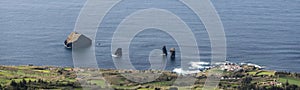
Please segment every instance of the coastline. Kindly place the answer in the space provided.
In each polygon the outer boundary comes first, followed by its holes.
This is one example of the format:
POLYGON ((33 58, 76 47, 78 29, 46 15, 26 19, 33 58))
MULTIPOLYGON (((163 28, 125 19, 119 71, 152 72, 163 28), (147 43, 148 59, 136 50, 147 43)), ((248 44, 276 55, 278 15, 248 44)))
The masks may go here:
MULTIPOLYGON (((172 71, 145 70, 127 70, 105 69, 79 68, 66 67, 46 66, 35 66, 31 65, 15 66, 10 66, 0 65, 0 88, 7 89, 15 89, 17 88, 22 89, 26 88, 51 89, 82 89, 82 87, 95 88, 107 88, 108 83, 113 88, 117 90, 125 90, 123 89, 132 90, 141 90, 145 89, 150 90, 169 90, 174 85, 179 86, 180 90, 191 89, 201 89, 205 83, 208 76, 208 72, 212 69, 205 70, 205 71, 188 74, 185 74, 172 71), (144 72, 159 73, 163 74, 154 81, 143 83, 138 83, 127 79, 120 74, 123 73, 146 73, 144 72), (193 76, 196 80, 195 84, 191 86, 187 86, 186 87, 184 83, 178 84, 173 83, 177 77, 182 76, 193 76), (82 79, 81 79, 76 76, 89 75, 90 70, 96 73, 91 74, 97 76, 101 76, 104 78, 85 78, 85 83, 82 83, 82 79)), ((213 67, 224 70, 223 74, 220 78, 220 83, 218 87, 220 89, 237 89, 241 90, 247 88, 256 88, 250 85, 255 85, 254 84, 260 88, 281 88, 286 87, 286 82, 287 82, 294 87, 300 87, 299 83, 300 81, 300 73, 279 72, 272 70, 267 70, 259 69, 253 66, 249 65, 242 65, 238 67, 239 65, 231 63, 227 63, 227 64, 223 66, 213 67), (246 83, 247 79, 251 78, 251 83, 246 83)), ((143 79, 145 77, 137 77, 143 79)))

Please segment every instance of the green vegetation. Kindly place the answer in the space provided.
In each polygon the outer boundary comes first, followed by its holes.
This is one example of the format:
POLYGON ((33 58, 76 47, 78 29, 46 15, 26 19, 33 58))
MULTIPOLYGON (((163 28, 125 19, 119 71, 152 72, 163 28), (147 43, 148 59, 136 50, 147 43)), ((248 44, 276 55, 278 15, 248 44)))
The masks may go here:
POLYGON ((57 67, 37 66, 0 66, 0 90, 3 89, 11 90, 12 89, 22 89, 20 90, 27 89, 33 89, 38 88, 43 89, 41 88, 48 89, 63 89, 72 88, 76 89, 77 88, 81 88, 80 83, 75 80, 76 74, 72 71, 68 71, 60 69, 62 68, 57 67))
POLYGON ((257 76, 255 75, 259 76, 264 75, 270 76, 274 76, 275 75, 275 71, 271 71, 259 70, 253 70, 255 71, 246 72, 250 75, 252 75, 257 76))
POLYGON ((277 80, 282 83, 286 83, 288 81, 289 84, 294 84, 300 86, 300 78, 296 78, 290 77, 286 76, 288 77, 281 77, 277 80))
POLYGON ((274 76, 275 75, 275 71, 261 71, 257 73, 258 76, 263 75, 274 76))
POLYGON ((278 72, 267 70, 260 70, 254 67, 248 66, 240 66, 243 68, 241 70, 229 71, 221 71, 218 67, 202 72, 189 75, 195 78, 195 82, 193 86, 189 86, 186 82, 173 83, 177 78, 183 76, 169 71, 156 71, 148 70, 144 71, 124 70, 114 70, 92 69, 88 68, 84 69, 65 67, 38 66, 0 66, 0 90, 4 89, 4 90, 45 89, 53 89, 58 90, 65 89, 69 90, 70 89, 81 90, 82 86, 93 89, 94 88, 106 88, 108 84, 113 88, 117 90, 183 90, 201 90, 203 87, 208 76, 222 77, 217 89, 232 90, 273 90, 300 90, 300 74, 295 73, 283 72, 278 72), (161 76, 155 80, 151 82, 140 83, 134 82, 122 76, 121 73, 134 73, 144 75, 139 77, 135 76, 128 78, 137 78, 141 80, 148 78, 147 73, 161 73, 161 76), (86 81, 82 82, 81 78, 77 78, 77 76, 84 76, 103 77, 101 78, 91 78, 85 77, 86 81), (208 74, 208 72, 214 72, 219 74, 208 74), (79 71, 76 75, 76 71, 79 71), (172 87, 177 86, 179 87, 172 87))

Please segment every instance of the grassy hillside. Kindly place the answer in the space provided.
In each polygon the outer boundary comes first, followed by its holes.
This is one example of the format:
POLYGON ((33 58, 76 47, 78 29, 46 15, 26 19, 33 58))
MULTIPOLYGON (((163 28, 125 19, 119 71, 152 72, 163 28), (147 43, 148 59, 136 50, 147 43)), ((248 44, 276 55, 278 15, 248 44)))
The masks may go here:
MULTIPOLYGON (((0 90, 3 89, 9 90, 14 89, 75 89, 79 90, 83 87, 94 88, 106 88, 108 84, 113 88, 118 90, 122 90, 126 89, 129 90, 167 90, 172 88, 176 88, 180 90, 201 90, 203 87, 208 76, 207 72, 215 71, 222 72, 216 68, 194 74, 188 75, 195 78, 195 84, 191 86, 187 86, 186 82, 178 83, 173 83, 180 75, 176 73, 168 71, 155 71, 149 70, 145 71, 123 70, 101 69, 84 69, 65 67, 39 66, 0 66, 0 90), (124 72, 133 74, 135 73, 146 74, 142 77, 133 76, 132 78, 137 78, 142 80, 149 78, 146 73, 161 73, 161 75, 155 80, 151 82, 141 83, 134 82, 127 78, 123 77, 121 73, 126 73, 124 72), (89 78, 91 77, 104 77, 102 78, 89 78), (87 81, 82 82, 81 78, 87 81), (77 76, 82 77, 78 78, 77 76), (172 87, 177 86, 179 87, 172 87)), ((241 65, 242 69, 233 71, 223 71, 222 77, 219 85, 218 86, 219 89, 236 89, 240 90, 251 89, 264 89, 266 90, 291 88, 292 89, 299 89, 300 83, 300 74, 295 73, 279 72, 267 70, 259 70, 250 66, 242 66, 241 65)))

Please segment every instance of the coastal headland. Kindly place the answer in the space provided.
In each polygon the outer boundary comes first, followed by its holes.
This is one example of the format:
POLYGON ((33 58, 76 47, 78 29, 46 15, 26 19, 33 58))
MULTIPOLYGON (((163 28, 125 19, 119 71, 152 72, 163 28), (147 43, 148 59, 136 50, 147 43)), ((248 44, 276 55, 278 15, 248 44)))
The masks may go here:
MULTIPOLYGON (((18 90, 51 89, 75 89, 80 90, 84 87, 92 88, 105 89, 108 84, 116 90, 201 90, 208 76, 207 73, 210 69, 200 72, 188 74, 184 74, 194 77, 196 81, 193 86, 188 86, 184 83, 176 84, 175 86, 174 81, 179 77, 184 75, 173 71, 142 70, 126 70, 104 69, 80 68, 63 67, 49 66, 35 66, 31 65, 21 66, 6 66, 2 65, 0 68, 0 90, 18 90), (163 73, 157 79, 151 82, 143 83, 138 83, 127 79, 122 76, 121 73, 137 73, 135 72, 144 73, 163 73), (80 74, 91 71, 95 72, 92 75, 96 77, 100 76, 104 78, 99 78, 87 79, 83 82, 78 78, 76 72, 84 72, 80 74), (84 82, 86 86, 81 86, 84 82)), ((218 86, 218 89, 233 90, 248 90, 252 89, 257 90, 300 90, 300 73, 283 72, 279 72, 272 70, 263 70, 251 65, 246 65, 226 64, 214 68, 222 69, 223 73, 221 77, 221 80, 218 86)), ((135 78, 144 79, 148 77, 133 77, 135 78)))

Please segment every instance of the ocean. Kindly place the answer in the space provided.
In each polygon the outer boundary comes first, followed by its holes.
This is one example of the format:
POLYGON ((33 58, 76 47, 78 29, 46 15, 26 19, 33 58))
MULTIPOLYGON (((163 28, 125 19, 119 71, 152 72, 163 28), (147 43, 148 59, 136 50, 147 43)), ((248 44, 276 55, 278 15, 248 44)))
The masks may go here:
MULTIPOLYGON (((253 63, 264 66, 268 69, 281 71, 300 72, 300 21, 300 0, 211 0, 216 9, 223 23, 226 35, 227 43, 227 61, 238 63, 246 62, 253 63)), ((29 64, 38 65, 65 66, 73 66, 72 51, 63 47, 63 42, 74 29, 78 15, 86 0, 0 0, 0 65, 25 65, 29 64)), ((137 10, 154 7, 168 10, 179 16, 184 21, 189 25, 196 37, 200 51, 201 61, 209 62, 211 59, 211 50, 209 38, 205 28, 192 11, 183 4, 175 0, 124 0, 111 9, 100 25, 97 33, 96 42, 96 57, 100 68, 115 68, 111 55, 111 38, 115 29, 122 19, 137 10)), ((172 47, 178 48, 179 47, 171 36, 166 33, 154 28, 142 31, 132 40, 130 48, 130 56, 132 64, 138 69, 148 69, 150 66, 148 56, 151 50, 162 48, 162 45, 166 45, 168 49, 172 47)), ((169 70, 180 67, 180 50, 178 50, 176 60, 168 60, 166 69, 169 70)))

